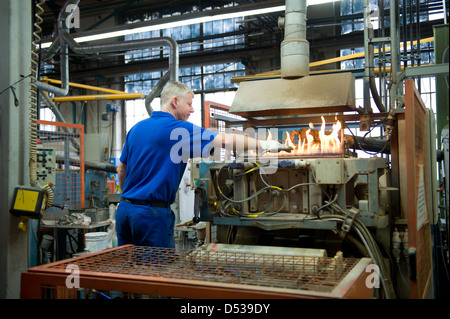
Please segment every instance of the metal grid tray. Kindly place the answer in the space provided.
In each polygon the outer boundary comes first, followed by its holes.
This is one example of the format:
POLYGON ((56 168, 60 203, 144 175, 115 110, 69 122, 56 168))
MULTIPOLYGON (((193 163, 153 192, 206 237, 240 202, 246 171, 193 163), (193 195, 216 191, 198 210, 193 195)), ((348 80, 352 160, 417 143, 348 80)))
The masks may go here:
POLYGON ((192 281, 256 286, 330 293, 358 263, 361 259, 349 258, 302 257, 231 252, 226 252, 195 250, 185 250, 131 246, 124 246, 117 249, 108 250, 98 254, 89 255, 52 264, 46 265, 46 270, 64 271, 68 265, 77 265, 81 275, 85 273, 116 274, 131 276, 187 280, 192 281))

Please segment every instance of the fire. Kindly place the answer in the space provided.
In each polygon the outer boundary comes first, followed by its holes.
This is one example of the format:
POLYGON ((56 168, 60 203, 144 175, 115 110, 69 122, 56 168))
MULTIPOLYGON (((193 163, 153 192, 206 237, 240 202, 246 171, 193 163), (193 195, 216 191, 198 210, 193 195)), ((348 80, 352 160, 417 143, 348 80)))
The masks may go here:
MULTIPOLYGON (((286 137, 285 144, 293 148, 292 152, 281 152, 277 154, 280 156, 302 156, 309 155, 340 154, 341 150, 341 142, 339 138, 341 127, 341 122, 339 121, 332 125, 332 130, 330 134, 326 134, 325 129, 326 124, 323 115, 322 118, 322 124, 320 129, 316 135, 317 131, 313 131, 314 127, 312 123, 308 123, 310 128, 305 131, 304 137, 300 136, 303 134, 298 134, 298 142, 296 145, 292 140, 290 134, 286 131, 286 137)), ((272 138, 269 130, 269 134, 267 140, 271 140, 272 138)), ((270 156, 270 153, 265 155, 270 156)))

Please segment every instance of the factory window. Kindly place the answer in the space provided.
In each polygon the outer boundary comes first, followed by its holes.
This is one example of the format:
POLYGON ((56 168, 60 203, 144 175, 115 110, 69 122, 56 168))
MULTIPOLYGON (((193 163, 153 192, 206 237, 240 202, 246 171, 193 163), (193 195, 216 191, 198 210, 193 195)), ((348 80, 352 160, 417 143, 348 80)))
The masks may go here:
MULTIPOLYGON (((399 6, 400 22, 402 26, 408 26, 416 21, 417 21, 417 9, 420 9, 420 22, 443 19, 442 1, 432 0, 421 0, 414 3, 412 9, 410 7, 412 2, 408 1, 405 7, 406 11, 403 16, 403 1, 399 1, 399 6)), ((364 7, 362 0, 340 0, 340 13, 343 18, 342 23, 341 34, 347 34, 356 31, 361 31, 364 29, 363 18, 362 19, 364 7)), ((370 0, 369 7, 369 15, 372 16, 372 22, 376 30, 378 27, 378 23, 379 3, 382 1, 374 0, 370 0)), ((389 14, 390 0, 384 0, 383 4, 385 11, 384 27, 389 27, 389 14)))
MULTIPOLYGON (((443 14, 442 1, 425 0, 415 1, 414 6, 410 7, 410 1, 404 9, 403 4, 400 0, 399 15, 398 19, 400 24, 400 58, 402 67, 409 67, 434 63, 434 42, 430 41, 410 46, 412 40, 418 40, 414 34, 416 27, 412 28, 412 24, 417 20, 417 12, 419 12, 420 22, 434 20, 443 18, 443 14)), ((363 1, 357 0, 341 0, 340 12, 343 23, 341 33, 346 34, 357 31, 361 32, 364 28, 363 17, 363 1)), ((389 10, 390 4, 388 0, 381 1, 375 0, 370 0, 368 9, 370 9, 369 15, 374 28, 376 37, 380 36, 381 25, 383 25, 389 35, 389 10), (383 24, 379 20, 379 14, 382 9, 377 6, 381 4, 384 6, 384 17, 383 24)), ((360 69, 365 67, 364 55, 352 57, 341 62, 341 69, 360 69)), ((375 67, 382 71, 384 66, 390 67, 390 51, 387 51, 387 56, 376 54, 373 62, 375 67)), ((348 48, 340 51, 341 56, 349 56, 360 53, 364 53, 364 47, 357 48, 348 48)), ((379 52, 383 51, 381 46, 375 44, 375 50, 379 52)), ((421 82, 418 82, 418 88, 421 93, 426 94, 421 89, 421 82)), ((432 107, 431 97, 427 97, 431 104, 427 106, 432 107)), ((357 86, 356 91, 364 89, 357 86)), ((430 85, 423 85, 426 89, 430 85)), ((390 46, 389 42, 386 46, 390 46)), ((427 82, 435 80, 431 79, 427 82)), ((377 79, 376 83, 379 84, 377 79)))
MULTIPOLYGON (((341 16, 345 16, 363 12, 363 1, 359 0, 341 0, 341 16)), ((344 34, 360 30, 363 30, 364 26, 362 22, 362 18, 358 19, 347 19, 342 21, 343 25, 342 26, 341 33, 344 34)))
MULTIPOLYGON (((341 62, 341 69, 347 69, 364 68, 364 56, 360 57, 362 58, 358 58, 346 60, 341 62)), ((364 52, 364 47, 359 47, 361 48, 349 49, 345 49, 341 50, 341 56, 349 56, 358 53, 364 52)))
POLYGON ((53 121, 51 122, 57 121, 56 118, 55 114, 48 108, 44 105, 41 104, 39 111, 39 119, 47 121, 53 121))
MULTIPOLYGON (((178 42, 180 56, 198 51, 215 51, 233 50, 244 46, 244 38, 240 36, 225 36, 230 33, 237 30, 239 26, 234 18, 160 30, 125 36, 125 40, 132 40, 150 38, 156 38, 164 36, 171 37, 178 42), (203 36, 201 41, 197 40, 203 36)), ((191 87, 195 94, 194 103, 194 113, 189 120, 196 124, 201 126, 201 97, 198 93, 205 94, 205 100, 212 100, 223 104, 227 104, 234 92, 223 92, 238 86, 230 82, 233 76, 244 76, 246 67, 240 62, 230 62, 202 66, 180 67, 179 72, 179 80, 191 87), (226 102, 221 98, 226 95, 226 102)), ((130 93, 149 93, 166 71, 162 72, 152 72, 132 74, 125 77, 125 92, 130 93)), ((144 100, 126 101, 126 130, 128 131, 134 124, 149 116, 145 107, 144 100)), ((145 60, 168 57, 169 48, 148 48, 150 49, 129 51, 125 55, 125 63, 135 62, 145 60)), ((151 105, 154 110, 160 110, 159 99, 155 99, 151 105)))

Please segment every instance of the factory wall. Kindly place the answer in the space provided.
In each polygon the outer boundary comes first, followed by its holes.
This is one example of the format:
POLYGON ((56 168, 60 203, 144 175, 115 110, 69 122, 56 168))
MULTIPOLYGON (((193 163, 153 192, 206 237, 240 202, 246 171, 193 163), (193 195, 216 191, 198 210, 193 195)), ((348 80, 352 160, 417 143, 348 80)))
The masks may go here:
MULTIPOLYGON (((0 179, 1 183, 0 200, 2 204, 0 208, 0 298, 18 298, 20 290, 20 274, 28 268, 28 251, 29 233, 18 230, 19 219, 9 214, 9 208, 15 186, 29 185, 28 166, 29 97, 30 80, 27 78, 13 86, 18 103, 16 106, 12 89, 8 89, 0 95, 0 152, 1 156, 0 167, 0 179)), ((3 0, 0 12, 0 49, 2 53, 2 61, 0 65, 0 86, 3 90, 22 78, 21 75, 26 76, 30 74, 31 44, 31 1, 25 1, 3 0)))

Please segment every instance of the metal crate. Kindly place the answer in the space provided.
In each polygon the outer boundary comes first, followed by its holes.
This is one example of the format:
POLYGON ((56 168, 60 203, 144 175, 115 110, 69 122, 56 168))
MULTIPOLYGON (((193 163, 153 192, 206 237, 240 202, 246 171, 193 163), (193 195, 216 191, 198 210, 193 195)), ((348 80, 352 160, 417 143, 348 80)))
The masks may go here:
POLYGON ((80 286, 78 290, 85 288, 92 288, 105 291, 114 291, 186 298, 362 298, 371 298, 373 291, 365 286, 366 268, 370 263, 370 259, 314 257, 301 257, 232 252, 222 252, 142 247, 127 245, 80 257, 31 268, 22 275, 21 298, 64 297, 78 298, 77 289, 66 288, 66 280, 74 266, 79 270, 80 286), (55 289, 51 295, 47 289, 55 289))

